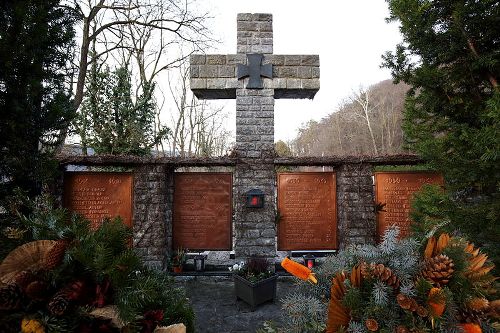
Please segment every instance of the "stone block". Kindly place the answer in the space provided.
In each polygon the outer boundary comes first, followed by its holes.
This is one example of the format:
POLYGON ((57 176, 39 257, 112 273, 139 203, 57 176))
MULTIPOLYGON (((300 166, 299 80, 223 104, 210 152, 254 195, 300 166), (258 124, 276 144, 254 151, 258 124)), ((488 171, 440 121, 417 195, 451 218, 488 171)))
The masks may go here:
POLYGON ((262 46, 263 45, 273 45, 273 38, 260 38, 262 46))
POLYGON ((275 237, 276 235, 276 231, 273 229, 265 229, 261 231, 261 236, 263 237, 272 238, 270 237, 275 237))
POLYGON ((190 68, 190 77, 193 78, 198 78, 199 76, 199 66, 197 65, 191 65, 190 68))
POLYGON ((206 79, 191 79, 190 82, 190 88, 193 89, 205 89, 207 88, 206 83, 206 79))
POLYGON ((239 104, 245 105, 249 105, 253 104, 253 97, 249 96, 245 97, 241 96, 243 97, 238 96, 236 102, 237 106, 239 104))
POLYGON ((190 57, 190 65, 204 65, 206 62, 206 57, 205 55, 197 54, 192 54, 190 57))
POLYGON ((219 77, 224 78, 224 77, 228 77, 232 78, 236 77, 236 67, 231 65, 220 65, 222 66, 218 66, 219 72, 219 77))
POLYGON ((256 13, 254 14, 250 14, 252 15, 252 19, 256 21, 267 21, 272 22, 272 14, 262 13, 256 13))
POLYGON ((299 66, 301 63, 301 56, 299 55, 285 55, 285 66, 299 66))
POLYGON ((253 20, 253 14, 249 13, 238 13, 237 16, 237 20, 240 21, 248 21, 253 20))
POLYGON ((242 54, 229 54, 231 55, 226 55, 226 64, 229 65, 240 64, 244 64, 246 61, 246 56, 242 54))
POLYGON ((250 49, 251 50, 249 46, 245 45, 237 45, 237 53, 243 54, 250 53, 250 49))
POLYGON ((302 81, 299 79, 288 79, 287 77, 286 81, 287 89, 298 89, 302 88, 302 81))
POLYGON ((319 55, 302 55, 300 64, 304 66, 314 66, 318 67, 320 66, 319 55))
POLYGON ((285 60, 285 56, 283 55, 266 55, 264 58, 263 63, 265 64, 270 63, 274 65, 275 66, 284 66, 285 60))
POLYGON ((274 127, 272 126, 259 126, 255 129, 255 133, 262 135, 270 135, 274 133, 274 127))
POLYGON ((237 45, 247 45, 252 44, 248 42, 252 39, 249 37, 237 37, 237 45))
POLYGON ((241 20, 238 20, 237 23, 237 31, 259 31, 258 28, 258 23, 252 20, 245 21, 241 20))
POLYGON ((217 66, 213 65, 201 65, 199 71, 199 77, 202 78, 217 78, 218 74, 218 70, 217 66))
POLYGON ((211 65, 225 65, 226 63, 226 55, 220 55, 214 54, 216 55, 206 55, 206 64, 211 65))
POLYGON ((301 82, 302 88, 305 89, 320 89, 320 81, 317 79, 302 79, 301 82))
POLYGON ((207 89, 224 89, 226 85, 226 79, 222 79, 218 78, 219 79, 207 79, 206 81, 207 89))
MULTIPOLYGON (((259 22, 256 28, 259 30, 257 31, 266 32, 271 32, 273 31, 272 22, 270 21, 262 21, 264 22, 259 22)), ((271 43, 272 45, 272 42, 271 43)))
POLYGON ((284 66, 280 67, 276 66, 276 77, 279 78, 297 78, 297 67, 293 66, 284 66))
POLYGON ((234 78, 233 79, 229 78, 225 80, 226 84, 225 88, 228 89, 242 89, 243 87, 243 81, 240 81, 234 78))
POLYGON ((242 37, 250 37, 252 36, 252 32, 246 31, 237 31, 237 38, 242 37))
POLYGON ((266 54, 266 53, 270 54, 273 53, 273 45, 251 45, 249 48, 249 53, 261 53, 266 54))
POLYGON ((298 67, 297 74, 298 78, 304 79, 308 79, 312 78, 312 71, 310 66, 300 66, 302 67, 298 67))
POLYGON ((320 68, 318 67, 313 67, 311 71, 312 77, 313 78, 320 78, 320 68))

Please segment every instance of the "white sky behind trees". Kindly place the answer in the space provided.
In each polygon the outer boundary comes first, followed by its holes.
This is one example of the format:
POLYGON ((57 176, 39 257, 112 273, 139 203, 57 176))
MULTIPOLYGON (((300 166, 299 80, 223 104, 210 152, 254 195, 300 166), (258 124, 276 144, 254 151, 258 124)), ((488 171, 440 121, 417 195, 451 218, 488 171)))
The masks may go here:
MULTIPOLYGON (((217 48, 207 53, 232 54, 236 53, 236 13, 273 13, 274 47, 274 54, 320 54, 321 87, 314 100, 275 100, 275 141, 282 140, 286 141, 295 138, 298 128, 304 123, 312 119, 318 120, 333 112, 344 99, 361 86, 367 86, 390 78, 390 71, 379 68, 382 61, 381 56, 385 51, 394 50, 396 45, 401 39, 397 24, 384 22, 389 13, 385 0, 202 0, 198 0, 213 17, 211 28, 215 38, 221 41, 217 48)), ((225 110, 230 116, 227 123, 229 128, 234 132, 235 100, 214 103, 225 105, 225 110)))

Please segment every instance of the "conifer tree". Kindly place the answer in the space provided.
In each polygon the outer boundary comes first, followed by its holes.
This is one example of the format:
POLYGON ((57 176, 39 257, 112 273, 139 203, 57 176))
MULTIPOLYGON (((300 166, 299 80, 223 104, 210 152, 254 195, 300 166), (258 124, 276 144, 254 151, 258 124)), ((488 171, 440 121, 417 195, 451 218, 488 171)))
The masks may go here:
POLYGON ((500 74, 500 5, 498 0, 442 0, 438 1, 422 0, 387 0, 390 11, 390 20, 399 22, 403 40, 394 53, 386 53, 385 66, 391 69, 395 82, 402 81, 412 86, 406 100, 404 129, 409 146, 437 169, 442 171, 445 177, 448 193, 432 194, 435 200, 425 199, 421 203, 427 202, 427 211, 441 210, 439 222, 450 221, 447 227, 462 230, 477 244, 485 247, 498 262, 500 235, 499 224, 500 196, 498 192, 500 181, 499 159, 500 155, 500 89, 498 85, 500 74))
POLYGON ((94 64, 90 70, 88 88, 83 104, 82 113, 77 122, 77 127, 85 148, 89 146, 95 149, 96 153, 141 155, 148 154, 153 146, 167 134, 167 128, 155 133, 154 119, 155 113, 155 105, 153 97, 154 85, 145 85, 141 94, 133 99, 131 75, 127 65, 121 66, 112 71, 106 66, 99 70, 94 64))
POLYGON ((67 63, 71 60, 74 34, 73 25, 76 19, 71 9, 59 5, 60 0, 5 0, 0 2, 0 200, 12 192, 12 188, 18 187, 33 195, 40 191, 40 186, 47 177, 50 166, 51 149, 59 143, 61 131, 67 127, 74 114, 70 100, 70 88, 65 81, 69 76, 67 63))

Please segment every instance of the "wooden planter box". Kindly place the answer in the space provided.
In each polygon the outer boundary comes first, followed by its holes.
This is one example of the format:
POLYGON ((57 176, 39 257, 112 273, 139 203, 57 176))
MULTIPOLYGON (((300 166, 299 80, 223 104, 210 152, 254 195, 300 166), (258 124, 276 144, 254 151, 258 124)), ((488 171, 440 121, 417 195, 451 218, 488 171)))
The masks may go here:
POLYGON ((251 306, 251 310, 254 311, 257 306, 258 305, 268 301, 274 301, 276 294, 276 289, 277 275, 272 276, 268 278, 255 283, 252 283, 240 276, 235 274, 234 277, 235 295, 237 299, 241 299, 247 303, 251 306))

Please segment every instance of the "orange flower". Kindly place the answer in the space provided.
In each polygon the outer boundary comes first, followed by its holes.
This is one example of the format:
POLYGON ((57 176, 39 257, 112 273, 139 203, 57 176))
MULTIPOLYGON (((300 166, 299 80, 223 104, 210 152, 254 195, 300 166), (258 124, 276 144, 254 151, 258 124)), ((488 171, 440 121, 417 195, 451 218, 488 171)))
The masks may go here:
POLYGON ((465 323, 463 324, 458 325, 462 328, 465 333, 482 333, 481 327, 477 324, 473 323, 465 323))
POLYGON ((317 283, 317 280, 311 270, 303 265, 300 264, 287 258, 286 258, 281 262, 281 266, 288 272, 296 277, 297 277, 305 281, 309 280, 314 283, 317 283))
POLYGON ((432 288, 431 289, 429 293, 429 299, 428 303, 431 309, 431 314, 435 317, 440 317, 443 313, 445 308, 445 304, 444 300, 442 300, 436 301, 431 299, 435 298, 434 299, 440 296, 437 295, 441 293, 441 289, 439 288, 434 288, 436 287, 432 288))

